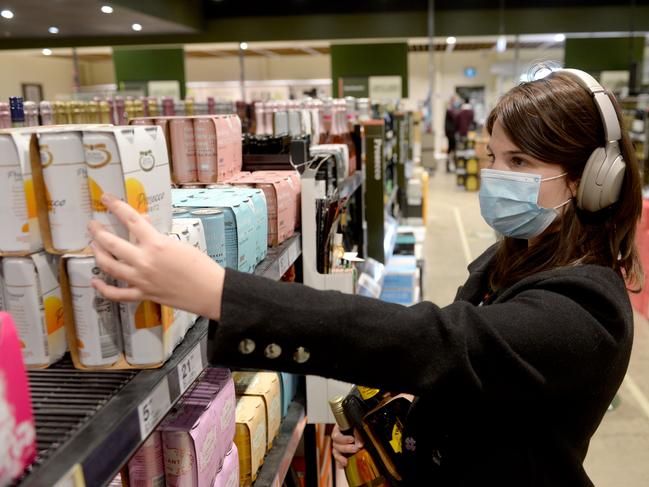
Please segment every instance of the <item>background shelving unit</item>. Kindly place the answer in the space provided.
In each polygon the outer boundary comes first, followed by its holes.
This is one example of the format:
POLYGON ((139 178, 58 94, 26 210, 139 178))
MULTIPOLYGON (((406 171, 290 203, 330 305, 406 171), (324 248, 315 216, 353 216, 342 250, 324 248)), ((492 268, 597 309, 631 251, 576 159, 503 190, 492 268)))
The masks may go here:
MULTIPOLYGON (((17 484, 22 487, 61 486, 70 487, 107 485, 136 451, 208 364, 208 320, 200 317, 170 358, 160 369, 88 372, 75 369, 67 358, 47 369, 28 371, 37 432, 37 459, 17 484)), ((298 398, 289 407, 289 412, 282 425, 279 436, 268 455, 255 487, 281 485, 306 424, 304 401, 298 398)), ((255 273, 278 281, 301 254, 301 234, 296 234, 278 247, 269 249, 267 258, 257 266, 255 273)))

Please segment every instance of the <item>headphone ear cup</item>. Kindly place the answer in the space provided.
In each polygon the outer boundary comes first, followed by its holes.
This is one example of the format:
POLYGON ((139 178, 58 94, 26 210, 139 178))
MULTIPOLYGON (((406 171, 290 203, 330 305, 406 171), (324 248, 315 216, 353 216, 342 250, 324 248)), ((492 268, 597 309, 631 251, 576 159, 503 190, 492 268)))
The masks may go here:
POLYGON ((594 212, 601 209, 600 202, 600 196, 602 188, 596 184, 598 174, 606 160, 606 151, 604 147, 598 147, 593 151, 586 164, 579 184, 577 196, 577 203, 579 208, 587 211, 594 212))
POLYGON ((624 180, 626 163, 620 154, 612 163, 606 177, 601 191, 600 200, 600 207, 604 208, 618 201, 621 192, 622 186, 624 180))

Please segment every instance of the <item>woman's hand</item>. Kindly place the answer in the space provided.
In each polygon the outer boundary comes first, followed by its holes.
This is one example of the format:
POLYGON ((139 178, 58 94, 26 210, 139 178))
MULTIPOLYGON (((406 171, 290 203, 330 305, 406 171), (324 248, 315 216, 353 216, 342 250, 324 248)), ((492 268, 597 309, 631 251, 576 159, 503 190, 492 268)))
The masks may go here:
POLYGON ((345 468, 348 462, 347 457, 359 451, 363 446, 363 442, 359 434, 354 430, 354 436, 346 435, 342 434, 338 425, 335 425, 331 434, 332 442, 332 450, 334 458, 339 468, 345 468))
POLYGON ((146 218, 126 203, 104 192, 102 202, 127 228, 136 240, 135 244, 119 237, 107 230, 98 221, 92 221, 88 226, 94 240, 91 244, 98 267, 114 278, 127 283, 129 287, 123 288, 110 285, 99 279, 93 279, 92 284, 104 297, 116 301, 136 301, 147 300, 192 312, 216 320, 220 319, 222 293, 225 270, 208 256, 196 248, 178 241, 158 232, 146 218))

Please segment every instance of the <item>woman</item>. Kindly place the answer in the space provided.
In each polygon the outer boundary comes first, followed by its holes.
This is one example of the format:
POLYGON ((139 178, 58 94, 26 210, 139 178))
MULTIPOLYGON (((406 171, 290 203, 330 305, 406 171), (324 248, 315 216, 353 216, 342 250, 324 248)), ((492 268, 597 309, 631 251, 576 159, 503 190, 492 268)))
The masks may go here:
MULTIPOLYGON (((615 100, 584 72, 564 70, 517 87, 504 96, 489 117, 491 168, 483 172, 480 200, 483 217, 505 237, 469 266, 470 276, 451 305, 441 308, 427 301, 409 308, 355 296, 312 290, 297 284, 276 283, 222 268, 201 253, 157 233, 140 215, 123 203, 107 197, 104 202, 132 231, 139 242, 134 245, 105 231, 96 221, 91 224, 98 265, 112 276, 127 281, 131 287, 123 290, 95 280, 94 285, 106 297, 117 300, 149 299, 196 312, 212 319, 210 332, 215 344, 213 360, 223 364, 313 374, 416 395, 403 435, 408 485, 592 486, 582 465, 592 436, 621 383, 629 361, 633 332, 633 319, 625 284, 638 287, 641 272, 634 244, 635 226, 641 211, 640 181, 636 161, 626 134, 620 132, 620 115, 615 100)), ((357 445, 338 431, 333 434, 337 460, 342 464, 357 445)))

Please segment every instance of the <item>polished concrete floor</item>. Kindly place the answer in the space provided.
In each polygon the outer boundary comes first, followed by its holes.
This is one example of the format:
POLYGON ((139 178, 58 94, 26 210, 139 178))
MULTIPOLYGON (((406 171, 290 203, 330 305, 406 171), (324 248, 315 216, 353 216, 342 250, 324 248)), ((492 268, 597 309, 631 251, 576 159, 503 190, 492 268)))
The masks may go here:
MULTIPOLYGON (((649 486, 649 322, 636 314, 635 341, 628 373, 615 402, 616 406, 607 413, 599 429, 593 438, 584 467, 597 487, 640 487, 649 486)), ((426 263, 424 287, 424 298, 441 306, 450 303, 454 297, 458 287, 468 277, 467 264, 495 241, 494 233, 481 218, 477 193, 469 193, 456 189, 454 176, 438 171, 430 179, 426 239, 423 251, 426 263)))

